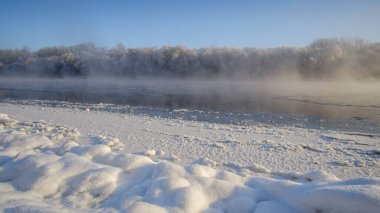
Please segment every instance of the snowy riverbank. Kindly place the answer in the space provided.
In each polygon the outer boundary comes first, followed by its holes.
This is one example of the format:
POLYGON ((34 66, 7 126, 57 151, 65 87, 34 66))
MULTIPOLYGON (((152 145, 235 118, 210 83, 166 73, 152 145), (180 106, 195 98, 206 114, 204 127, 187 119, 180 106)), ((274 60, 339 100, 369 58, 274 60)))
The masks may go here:
POLYGON ((27 105, 0 103, 0 110, 0 120, 0 207, 11 212, 28 211, 56 212, 72 211, 95 212, 108 212, 124 210, 128 212, 377 212, 380 207, 380 197, 379 136, 375 134, 361 134, 312 129, 290 126, 272 126, 267 124, 247 125, 208 123, 179 119, 171 119, 148 116, 97 111, 93 109, 82 110, 69 107, 43 107, 39 105, 27 105))

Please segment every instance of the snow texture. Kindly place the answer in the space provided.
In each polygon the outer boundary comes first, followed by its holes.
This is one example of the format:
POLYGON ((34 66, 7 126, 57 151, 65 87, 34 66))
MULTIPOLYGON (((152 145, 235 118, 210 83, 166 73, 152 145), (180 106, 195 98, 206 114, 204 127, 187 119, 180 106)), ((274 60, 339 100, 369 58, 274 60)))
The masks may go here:
MULTIPOLYGON (((346 180, 340 180, 333 175, 320 171, 304 174, 296 173, 282 174, 280 179, 275 177, 280 175, 274 173, 269 177, 255 175, 243 176, 239 174, 214 168, 217 163, 207 159, 183 165, 164 160, 151 159, 156 155, 164 155, 163 151, 149 150, 141 154, 130 154, 112 147, 121 141, 114 139, 107 139, 105 143, 82 143, 79 131, 64 125, 59 125, 44 121, 18 121, 5 114, 0 114, 0 208, 5 212, 156 212, 254 212, 258 213, 275 212, 378 212, 380 208, 380 178, 358 178, 346 180)), ((254 164, 251 169, 258 173, 270 173, 270 170, 260 165, 254 164)), ((232 164, 237 167, 242 165, 232 164)))

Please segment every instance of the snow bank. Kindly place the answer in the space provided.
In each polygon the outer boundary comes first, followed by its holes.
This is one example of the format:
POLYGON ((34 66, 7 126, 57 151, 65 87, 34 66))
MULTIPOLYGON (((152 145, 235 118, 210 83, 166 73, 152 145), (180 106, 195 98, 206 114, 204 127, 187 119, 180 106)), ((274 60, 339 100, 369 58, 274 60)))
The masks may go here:
MULTIPOLYGON (((371 212, 378 212, 380 208, 380 179, 372 178, 361 178, 342 181, 330 175, 319 172, 307 174, 298 174, 297 178, 279 179, 272 177, 243 177, 233 173, 217 170, 211 167, 195 163, 183 166, 166 161, 154 162, 149 156, 130 154, 111 150, 113 143, 97 144, 79 144, 79 131, 60 125, 55 125, 45 122, 20 122, 0 113, 0 207, 3 211, 10 212, 111 212, 123 211, 128 212, 206 212, 210 213, 225 212, 371 212)), ((254 166, 257 171, 266 172, 265 168, 254 166)))

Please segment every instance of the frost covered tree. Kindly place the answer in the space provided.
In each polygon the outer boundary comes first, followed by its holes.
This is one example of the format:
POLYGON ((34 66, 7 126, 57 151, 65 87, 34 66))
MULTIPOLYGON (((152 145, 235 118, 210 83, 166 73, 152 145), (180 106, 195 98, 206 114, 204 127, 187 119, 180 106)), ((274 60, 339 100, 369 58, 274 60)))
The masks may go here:
POLYGON ((372 78, 380 78, 380 43, 371 43, 361 39, 320 39, 303 48, 295 48, 287 47, 262 49, 252 48, 209 48, 191 49, 181 46, 153 48, 128 48, 120 43, 111 49, 97 47, 91 43, 85 43, 73 46, 47 47, 33 52, 26 48, 22 49, 0 49, 0 74, 10 76, 24 75, 48 77, 85 76, 96 76, 153 77, 192 78, 224 78, 255 79, 297 76, 308 79, 328 79, 343 76, 359 79, 372 78))

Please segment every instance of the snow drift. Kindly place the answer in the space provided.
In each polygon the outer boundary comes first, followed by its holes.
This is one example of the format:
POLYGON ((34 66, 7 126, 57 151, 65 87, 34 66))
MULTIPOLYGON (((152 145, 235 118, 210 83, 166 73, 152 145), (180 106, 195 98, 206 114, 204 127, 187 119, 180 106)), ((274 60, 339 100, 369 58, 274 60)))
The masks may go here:
POLYGON ((80 133, 75 129, 42 121, 34 122, 19 122, 1 113, 0 118, 0 208, 7 212, 64 212, 68 211, 87 212, 113 212, 117 211, 136 212, 299 212, 377 212, 380 207, 380 178, 360 178, 340 181, 334 176, 319 171, 299 176, 293 180, 254 176, 245 177, 232 173, 197 164, 182 166, 166 161, 155 162, 150 157, 115 151, 115 143, 96 144, 80 144, 80 133))

